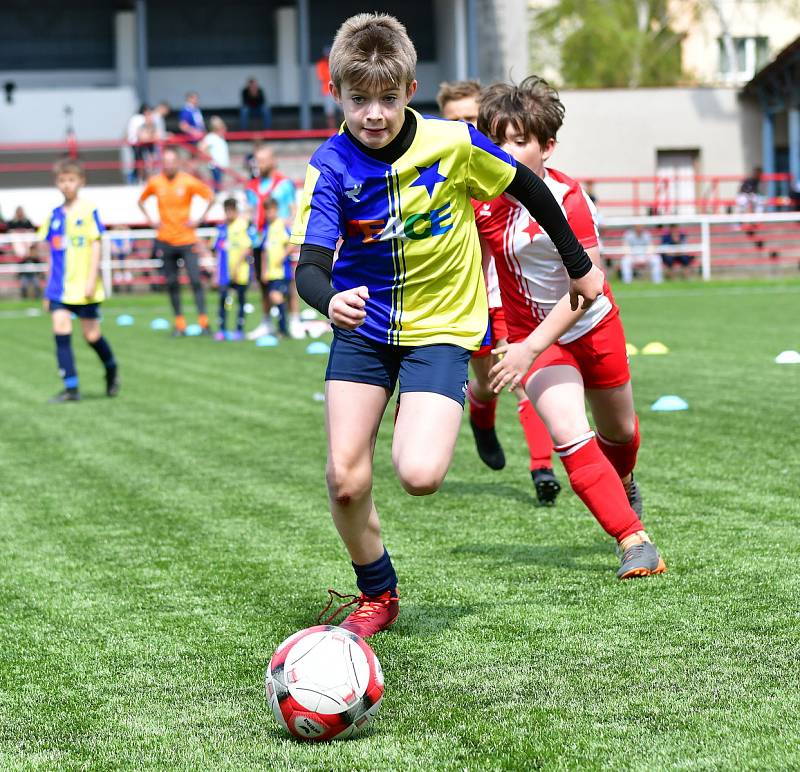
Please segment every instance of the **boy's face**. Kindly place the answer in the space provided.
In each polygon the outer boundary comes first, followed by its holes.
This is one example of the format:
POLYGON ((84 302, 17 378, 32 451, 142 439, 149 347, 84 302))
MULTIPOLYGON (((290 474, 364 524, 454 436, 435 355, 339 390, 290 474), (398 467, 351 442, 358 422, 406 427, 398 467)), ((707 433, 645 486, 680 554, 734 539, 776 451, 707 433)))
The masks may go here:
POLYGON ((273 206, 269 206, 264 209, 266 223, 272 223, 276 219, 277 215, 277 207, 273 206))
POLYGON ((416 91, 417 85, 416 79, 405 89, 401 87, 378 88, 370 89, 343 83, 340 91, 331 83, 332 96, 342 107, 346 124, 351 133, 363 144, 372 149, 378 149, 387 145, 397 136, 404 122, 404 110, 416 91))
POLYGON ((71 200, 75 198, 84 181, 83 177, 74 172, 61 172, 56 179, 56 186, 64 196, 66 200, 71 200))
POLYGON ((504 142, 501 137, 498 142, 500 147, 537 174, 543 177, 545 161, 553 154, 556 143, 554 138, 550 138, 543 148, 535 137, 525 137, 516 126, 509 125, 506 130, 506 136, 504 142))
POLYGON ((472 96, 468 96, 460 99, 450 101, 445 104, 442 109, 442 114, 445 119, 450 120, 461 120, 476 126, 479 112, 479 105, 476 97, 472 96))
POLYGON ((233 222, 236 218, 238 214, 237 208, 231 207, 225 207, 224 212, 226 220, 229 223, 233 222))

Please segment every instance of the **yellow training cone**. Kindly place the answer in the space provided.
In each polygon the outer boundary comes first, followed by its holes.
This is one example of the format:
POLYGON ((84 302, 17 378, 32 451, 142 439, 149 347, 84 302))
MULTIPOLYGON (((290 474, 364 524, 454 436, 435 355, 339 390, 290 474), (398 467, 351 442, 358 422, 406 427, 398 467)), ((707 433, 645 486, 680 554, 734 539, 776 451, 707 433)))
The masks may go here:
POLYGON ((644 355, 663 355, 669 353, 669 349, 662 343, 657 341, 653 341, 644 346, 640 352, 644 355))
POLYGON ((634 356, 639 353, 639 349, 635 345, 630 343, 626 343, 626 351, 629 356, 634 356))

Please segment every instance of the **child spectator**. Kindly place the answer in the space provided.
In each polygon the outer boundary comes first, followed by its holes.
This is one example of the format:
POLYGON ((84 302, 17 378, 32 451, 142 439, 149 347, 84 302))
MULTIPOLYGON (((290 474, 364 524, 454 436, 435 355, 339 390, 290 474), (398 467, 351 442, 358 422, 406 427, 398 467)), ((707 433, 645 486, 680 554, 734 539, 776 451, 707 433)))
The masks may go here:
POLYGON ((285 336, 289 336, 286 302, 289 290, 286 275, 286 261, 293 250, 290 241, 291 232, 285 221, 278 216, 278 202, 270 197, 264 203, 264 237, 262 249, 266 256, 265 261, 262 256, 262 274, 260 278, 266 289, 266 315, 269 320, 272 307, 277 307, 279 314, 279 331, 285 336))
POLYGON ((96 208, 77 196, 85 181, 83 167, 76 161, 69 159, 58 163, 55 168, 55 182, 65 201, 53 210, 38 231, 39 240, 49 245, 49 274, 45 293, 46 303, 51 314, 58 366, 65 388, 50 400, 51 404, 80 400, 79 383, 71 344, 72 314, 79 318, 85 340, 94 349, 104 366, 107 397, 118 395, 120 386, 117 364, 111 348, 101 332, 99 307, 105 296, 99 273, 101 252, 100 239, 103 228, 96 208))
POLYGON ((219 329, 215 336, 215 340, 243 340, 244 334, 246 292, 250 277, 250 265, 252 258, 252 247, 255 231, 246 218, 239 216, 237 199, 228 197, 223 204, 225 221, 219 225, 214 246, 218 259, 217 282, 219 293, 219 329), (238 304, 236 331, 228 335, 227 328, 227 305, 230 289, 236 293, 238 304))
POLYGON ((219 192, 222 188, 222 180, 224 171, 230 167, 230 156, 228 144, 225 138, 226 126, 223 120, 218 116, 212 116, 209 122, 210 130, 199 144, 199 149, 211 157, 208 165, 212 178, 214 191, 219 192))

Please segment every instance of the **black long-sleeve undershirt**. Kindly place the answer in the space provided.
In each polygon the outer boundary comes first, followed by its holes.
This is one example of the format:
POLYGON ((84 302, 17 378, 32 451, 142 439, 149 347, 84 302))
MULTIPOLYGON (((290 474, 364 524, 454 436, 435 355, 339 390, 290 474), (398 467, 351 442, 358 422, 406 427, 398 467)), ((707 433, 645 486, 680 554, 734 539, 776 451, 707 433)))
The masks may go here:
POLYGON ((300 297, 313 308, 328 318, 330 301, 337 292, 331 287, 331 279, 334 250, 313 244, 302 244, 300 254, 299 261, 295 274, 295 279, 297 291, 300 297))

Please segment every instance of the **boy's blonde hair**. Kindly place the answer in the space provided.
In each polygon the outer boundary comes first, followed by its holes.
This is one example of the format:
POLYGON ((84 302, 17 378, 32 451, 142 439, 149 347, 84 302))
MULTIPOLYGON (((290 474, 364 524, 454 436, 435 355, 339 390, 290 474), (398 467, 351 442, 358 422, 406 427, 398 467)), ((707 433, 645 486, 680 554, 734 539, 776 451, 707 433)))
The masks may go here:
POLYGON ((542 148, 551 139, 556 139, 557 133, 563 123, 565 109, 556 90, 544 79, 534 75, 526 78, 518 85, 499 83, 488 87, 482 91, 477 128, 496 143, 502 143, 505 139, 507 130, 510 126, 523 135, 526 140, 535 137, 542 148))
POLYGON ((82 179, 85 179, 85 172, 83 166, 78 160, 70 158, 65 158, 56 162, 53 167, 53 174, 55 178, 62 174, 75 174, 82 179))
POLYGON ((212 131, 218 131, 224 133, 228 130, 224 121, 220 116, 215 115, 210 118, 209 122, 209 126, 212 131))
POLYGON ((417 54, 404 25, 393 16, 381 13, 362 13, 351 17, 342 24, 337 32, 330 52, 329 63, 332 83, 340 90, 343 83, 367 89, 400 88, 407 89, 415 79, 417 54))
POLYGON ((464 81, 442 82, 437 93, 436 100, 440 111, 443 111, 445 106, 451 102, 471 97, 480 102, 482 88, 479 82, 475 80, 466 80, 464 81))

